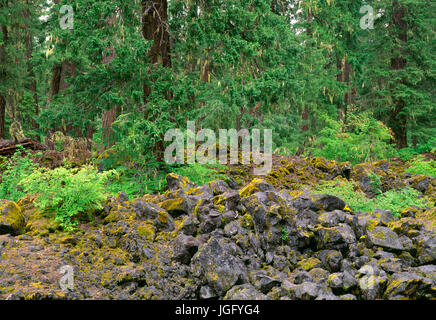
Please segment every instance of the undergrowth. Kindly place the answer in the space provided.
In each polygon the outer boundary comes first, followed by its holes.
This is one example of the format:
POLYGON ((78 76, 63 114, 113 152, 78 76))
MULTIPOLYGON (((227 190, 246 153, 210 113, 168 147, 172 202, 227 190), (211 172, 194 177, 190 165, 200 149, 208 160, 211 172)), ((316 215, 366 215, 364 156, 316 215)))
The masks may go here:
POLYGON ((80 214, 88 215, 88 219, 92 219, 92 211, 102 209, 102 203, 107 197, 106 195, 105 184, 109 177, 114 175, 115 171, 108 171, 100 173, 93 167, 89 166, 85 166, 80 168, 72 168, 60 167, 53 170, 42 168, 35 169, 30 175, 21 180, 19 184, 26 193, 38 195, 36 203, 41 209, 45 211, 54 212, 54 219, 66 230, 71 230, 78 222, 73 218, 80 214))
POLYGON ((336 180, 322 182, 312 191, 316 194, 325 193, 334 195, 344 200, 349 207, 355 211, 366 212, 372 212, 376 209, 391 210, 394 217, 400 217, 400 212, 404 209, 410 206, 415 206, 419 208, 425 207, 427 201, 418 198, 419 192, 412 188, 408 187, 398 190, 391 190, 383 193, 379 193, 372 199, 368 198, 362 191, 358 190, 357 182, 350 181, 342 179, 334 179, 336 180))
POLYGON ((427 176, 431 176, 436 178, 436 161, 432 159, 428 161, 424 161, 424 156, 418 156, 408 162, 409 166, 406 170, 408 172, 414 174, 422 174, 427 176))

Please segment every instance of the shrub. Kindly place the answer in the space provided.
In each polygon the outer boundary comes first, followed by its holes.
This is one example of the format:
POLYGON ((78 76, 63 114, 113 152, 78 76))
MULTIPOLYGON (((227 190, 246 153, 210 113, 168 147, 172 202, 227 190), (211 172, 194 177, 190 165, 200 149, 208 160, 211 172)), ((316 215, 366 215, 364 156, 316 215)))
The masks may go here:
POLYGON ((368 198, 364 193, 357 189, 357 184, 356 182, 339 179, 324 182, 315 187, 314 193, 325 193, 334 195, 344 200, 349 207, 356 211, 371 212, 377 209, 392 210, 393 216, 398 217, 401 211, 402 210, 409 206, 415 206, 419 208, 425 207, 425 199, 418 199, 419 192, 412 188, 408 187, 398 190, 392 190, 379 194, 373 199, 368 198))
MULTIPOLYGON (((122 190, 130 199, 142 196, 148 193, 161 191, 162 189, 166 187, 166 180, 167 172, 145 165, 135 165, 130 168, 122 166, 116 168, 117 176, 109 181, 108 182, 106 188, 110 194, 115 195, 122 190)), ((218 172, 222 167, 219 165, 212 166, 212 165, 191 164, 178 167, 170 167, 165 170, 187 177, 192 181, 200 185, 204 185, 213 180, 220 179, 225 179, 228 177, 218 172)))
POLYGON ((102 202, 106 199, 104 187, 108 177, 114 174, 113 170, 102 173, 98 173, 96 169, 90 166, 86 166, 78 169, 71 169, 62 167, 51 170, 40 168, 34 170, 32 174, 20 181, 20 184, 25 192, 38 195, 36 203, 39 207, 45 211, 53 211, 55 216, 55 221, 59 222, 62 227, 67 230, 72 230, 77 223, 71 219, 79 213, 89 214, 93 210, 102 209, 102 202))
POLYGON ((176 168, 172 171, 175 173, 182 176, 188 177, 191 181, 201 185, 207 184, 209 182, 214 180, 221 179, 225 180, 227 177, 224 175, 219 173, 218 170, 223 168, 225 166, 217 165, 205 165, 194 163, 196 164, 191 164, 183 166, 179 168, 176 168))
POLYGON ((0 199, 5 199, 15 201, 26 195, 20 187, 19 183, 22 179, 31 174, 33 170, 37 167, 37 164, 33 162, 32 155, 28 152, 22 147, 18 145, 18 151, 9 159, 1 166, 5 169, 4 170, 1 177, 0 190, 0 199), (21 154, 24 153, 24 156, 21 154))
POLYGON ((131 167, 120 166, 115 169, 117 175, 107 181, 106 188, 109 194, 114 195, 118 194, 121 191, 125 192, 127 196, 131 199, 142 196, 147 193, 160 191, 166 186, 166 182, 165 178, 166 176, 165 172, 157 170, 156 168, 149 168, 144 165, 135 165, 131 167))
POLYGON ((436 178, 436 161, 432 159, 428 161, 424 161, 424 156, 419 156, 408 162, 409 166, 410 165, 408 169, 406 171, 413 174, 421 174, 434 177, 436 178))
POLYGON ((321 130, 319 136, 317 137, 311 150, 314 155, 324 157, 328 159, 340 161, 349 161, 354 164, 382 159, 391 157, 395 153, 394 149, 389 142, 391 138, 390 130, 382 122, 375 119, 368 113, 363 113, 358 115, 350 114, 347 124, 346 122, 334 120, 328 117, 324 118, 326 124, 325 128, 321 130))

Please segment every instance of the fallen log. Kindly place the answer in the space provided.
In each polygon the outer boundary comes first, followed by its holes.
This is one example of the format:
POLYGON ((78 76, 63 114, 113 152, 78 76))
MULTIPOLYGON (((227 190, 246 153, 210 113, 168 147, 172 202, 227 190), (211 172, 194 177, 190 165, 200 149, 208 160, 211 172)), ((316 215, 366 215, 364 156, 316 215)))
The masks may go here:
POLYGON ((20 141, 16 142, 12 140, 0 140, 0 156, 9 156, 14 154, 18 149, 18 145, 21 145, 23 148, 33 150, 48 150, 47 146, 44 145, 34 140, 27 138, 26 139, 18 140, 20 141))

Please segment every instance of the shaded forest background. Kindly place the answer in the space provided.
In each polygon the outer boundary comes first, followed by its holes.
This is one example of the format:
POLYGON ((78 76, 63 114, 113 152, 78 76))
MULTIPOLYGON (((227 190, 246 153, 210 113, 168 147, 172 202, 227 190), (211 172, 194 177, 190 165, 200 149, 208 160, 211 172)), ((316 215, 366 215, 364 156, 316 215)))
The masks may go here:
POLYGON ((273 128, 274 151, 281 154, 317 155, 341 161, 359 162, 432 151, 436 144, 435 69, 435 3, 429 0, 377 1, 333 0, 322 1, 306 0, 170 0, 111 0, 105 1, 83 0, 0 0, 0 139, 10 139, 19 130, 24 136, 45 142, 60 132, 65 136, 87 139, 89 149, 96 151, 113 150, 107 157, 115 161, 134 160, 148 167, 161 164, 165 144, 163 138, 166 131, 176 127, 185 128, 187 120, 195 120, 198 128, 250 128, 273 128), (370 4, 377 15, 373 28, 360 28, 362 6, 370 4), (64 4, 72 7, 74 15, 73 28, 62 28, 60 23, 67 13, 60 10, 64 4))

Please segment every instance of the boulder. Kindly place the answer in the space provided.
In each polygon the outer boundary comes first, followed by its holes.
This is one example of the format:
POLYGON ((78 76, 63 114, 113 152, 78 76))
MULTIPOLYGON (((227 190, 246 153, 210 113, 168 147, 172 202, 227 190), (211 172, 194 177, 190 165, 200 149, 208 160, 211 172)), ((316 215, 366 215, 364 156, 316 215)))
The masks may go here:
POLYGON ((167 199, 158 204, 159 206, 160 207, 167 211, 172 217, 177 217, 181 215, 188 215, 192 210, 192 203, 188 199, 186 196, 182 196, 175 198, 171 199, 167 199))
POLYGON ((186 177, 183 177, 179 175, 172 173, 171 173, 166 176, 167 186, 168 190, 175 190, 179 189, 185 192, 188 192, 190 188, 191 189, 197 187, 197 185, 191 181, 186 177))
POLYGON ((231 190, 229 186, 225 181, 221 180, 215 180, 211 182, 210 181, 209 186, 212 190, 214 195, 217 195, 222 194, 231 190))
POLYGON ((405 249, 404 248, 397 234, 389 228, 385 227, 375 227, 371 230, 367 230, 367 239, 368 245, 373 246, 379 246, 387 250, 401 251, 405 249))
POLYGON ((268 300, 268 296, 267 296, 254 288, 251 284, 246 283, 241 285, 235 286, 229 290, 225 296, 224 296, 223 300, 268 300))
POLYGON ((343 259, 343 256, 341 252, 334 250, 324 250, 318 253, 319 260, 320 259, 321 260, 324 267, 331 272, 335 272, 339 271, 341 267, 341 263, 343 259))
POLYGON ((209 286, 202 286, 200 289, 199 297, 204 300, 207 299, 211 299, 216 297, 216 295, 213 291, 209 286))
POLYGON ((26 225, 26 221, 25 217, 20 208, 15 202, 3 199, 0 199, 0 234, 9 234, 16 235, 22 232, 26 225))
POLYGON ((270 276, 268 276, 266 271, 264 270, 260 270, 262 271, 256 271, 251 273, 250 276, 251 283, 253 284, 255 288, 259 290, 263 293, 266 294, 271 291, 274 287, 277 287, 281 285, 281 281, 270 276))
POLYGON ((257 178, 255 178, 248 184, 239 191, 239 193, 241 197, 246 197, 252 195, 257 192, 274 191, 275 191, 275 188, 270 184, 264 180, 257 178))
POLYGON ((192 258, 191 265, 194 275, 205 277, 210 287, 220 295, 223 295, 239 281, 243 283, 248 281, 247 269, 243 262, 238 256, 242 254, 241 249, 228 239, 221 237, 212 237, 206 244, 202 245, 196 255, 192 258))
POLYGON ((192 258, 197 251, 200 244, 199 240, 191 236, 183 235, 185 234, 180 234, 174 241, 174 250, 173 248, 174 255, 174 259, 184 264, 189 264, 192 258))
POLYGON ((155 224, 159 231, 170 231, 174 230, 175 226, 173 218, 169 215, 167 211, 153 203, 146 202, 140 199, 136 199, 131 203, 132 209, 136 215, 136 219, 141 220, 152 220, 155 224))
POLYGON ((329 212, 330 211, 339 210, 343 210, 346 206, 345 202, 341 199, 335 196, 327 194, 320 194, 312 196, 314 201, 316 206, 321 210, 329 212))
POLYGON ((282 288, 286 291, 291 299, 304 300, 315 300, 322 292, 322 285, 311 282, 304 282, 300 284, 295 284, 287 280, 282 283, 282 288))
POLYGON ((346 250, 349 244, 355 243, 356 241, 355 235, 351 227, 345 224, 339 224, 338 226, 329 228, 323 227, 318 228, 317 231, 318 249, 322 250, 323 249, 341 250, 346 250))
POLYGON ((420 298, 424 297, 426 293, 431 293, 432 282, 434 286, 434 282, 427 280, 420 275, 416 273, 408 272, 402 272, 393 274, 389 282, 386 290, 384 296, 384 298, 389 300, 399 298, 397 297, 402 297, 410 299, 415 298, 420 298))
POLYGON ((416 256, 419 263, 420 264, 435 264, 436 262, 436 235, 432 234, 433 235, 427 234, 423 234, 418 237, 415 240, 417 252, 416 256))
POLYGON ((384 271, 380 271, 375 265, 367 264, 358 270, 358 274, 362 276, 359 279, 358 285, 361 293, 361 298, 364 300, 373 300, 381 298, 385 289, 388 278, 384 271))

